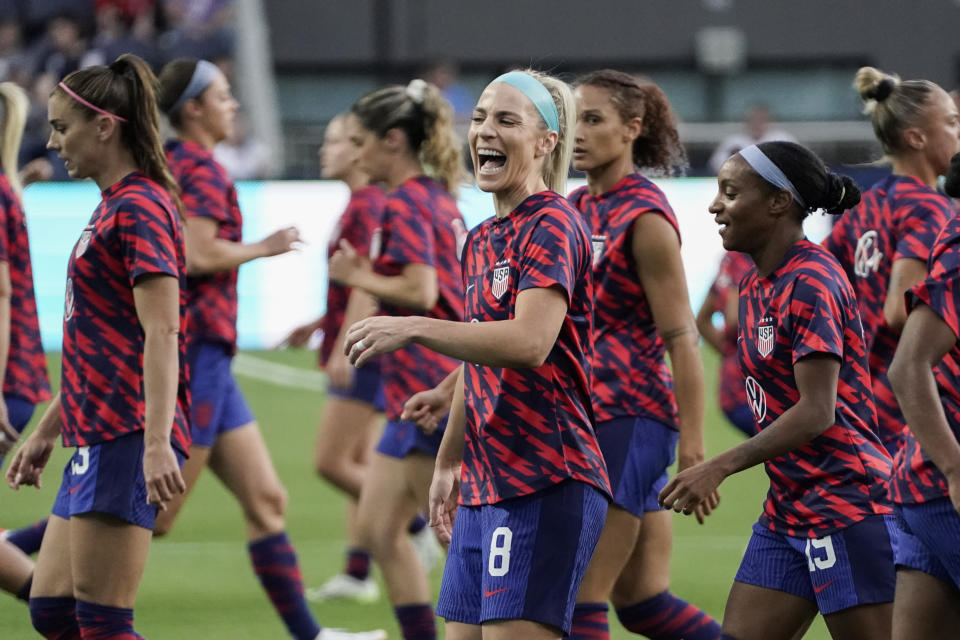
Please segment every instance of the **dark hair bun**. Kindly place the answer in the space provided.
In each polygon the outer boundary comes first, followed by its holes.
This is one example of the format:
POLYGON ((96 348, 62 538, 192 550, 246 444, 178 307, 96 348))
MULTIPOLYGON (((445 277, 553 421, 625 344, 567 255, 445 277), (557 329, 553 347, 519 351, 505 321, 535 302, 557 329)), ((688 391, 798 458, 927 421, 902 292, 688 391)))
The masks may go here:
POLYGON ((952 157, 950 164, 945 176, 945 180, 944 189, 947 195, 956 198, 960 198, 960 152, 952 157))
POLYGON ((824 201, 818 205, 830 215, 840 215, 857 205, 861 200, 861 191, 858 185, 848 176, 829 172, 827 176, 827 189, 824 195, 824 201))

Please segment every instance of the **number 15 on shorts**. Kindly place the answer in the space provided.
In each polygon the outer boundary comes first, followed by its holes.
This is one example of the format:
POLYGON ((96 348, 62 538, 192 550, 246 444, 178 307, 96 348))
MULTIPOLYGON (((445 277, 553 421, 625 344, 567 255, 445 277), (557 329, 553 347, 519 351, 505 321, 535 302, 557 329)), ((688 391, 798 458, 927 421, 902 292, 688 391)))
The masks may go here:
POLYGON ((512 532, 509 527, 502 526, 496 528, 493 532, 491 540, 490 551, 488 562, 488 572, 490 576, 497 577, 501 577, 507 574, 509 570, 510 560, 510 552, 512 541, 512 532))

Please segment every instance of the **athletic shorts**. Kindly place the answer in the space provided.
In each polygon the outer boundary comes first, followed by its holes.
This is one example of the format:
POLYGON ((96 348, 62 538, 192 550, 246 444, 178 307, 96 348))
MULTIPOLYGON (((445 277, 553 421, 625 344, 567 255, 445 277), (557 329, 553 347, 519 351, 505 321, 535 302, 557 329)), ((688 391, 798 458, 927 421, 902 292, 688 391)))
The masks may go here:
POLYGON ((626 417, 600 423, 597 427, 597 440, 606 463, 613 497, 613 503, 638 517, 642 517, 645 512, 657 511, 661 509, 656 499, 668 480, 667 468, 674 462, 679 432, 656 420, 644 418, 626 417))
MULTIPOLYGON (((104 513, 114 516, 131 524, 153 530, 158 508, 146 502, 147 494, 143 472, 143 431, 138 431, 107 442, 94 445, 78 447, 64 469, 62 482, 52 509, 53 514, 65 519, 87 513, 104 513)), ((181 468, 185 459, 181 452, 174 449, 181 468)))
POLYGON ((528 496, 505 500, 491 505, 458 507, 454 529, 442 580, 436 613, 445 620, 476 625, 492 620, 530 620, 557 628, 569 635, 574 607, 581 582, 598 540, 606 517, 607 498, 592 485, 570 480, 528 496))
POLYGON ((383 412, 385 407, 385 400, 381 382, 381 376, 379 366, 369 364, 354 370, 353 383, 349 389, 339 389, 329 385, 327 391, 328 395, 348 400, 356 400, 371 405, 379 412, 383 412))
POLYGON ((254 421, 254 417, 231 371, 232 356, 227 345, 213 342, 199 342, 188 348, 188 362, 190 367, 191 417, 192 446, 212 447, 217 437, 221 434, 254 421))
POLYGON ((927 502, 928 503, 895 505, 895 513, 899 530, 898 547, 895 554, 896 567, 903 567, 922 571, 946 583, 960 588, 960 516, 954 508, 949 497, 927 502))
POLYGON ((414 452, 424 453, 432 457, 437 455, 446 425, 447 418, 444 418, 432 434, 427 435, 411 421, 387 421, 380 440, 377 445, 376 451, 390 457, 402 459, 414 452))
POLYGON ((757 523, 735 578, 739 582, 785 592, 815 602, 821 614, 827 615, 856 606, 894 601, 895 581, 894 555, 897 539, 896 525, 891 515, 869 517, 845 529, 820 538, 793 537, 777 534, 757 523))
MULTIPOLYGON (((18 433, 22 433, 30 421, 35 409, 35 405, 19 396, 13 395, 8 395, 5 398, 9 421, 11 425, 18 433)), ((0 454, 0 467, 2 467, 5 459, 6 458, 0 454)))
POLYGON ((747 405, 742 405, 730 411, 724 411, 724 414, 731 424, 748 437, 755 435, 758 431, 755 420, 753 410, 747 405))

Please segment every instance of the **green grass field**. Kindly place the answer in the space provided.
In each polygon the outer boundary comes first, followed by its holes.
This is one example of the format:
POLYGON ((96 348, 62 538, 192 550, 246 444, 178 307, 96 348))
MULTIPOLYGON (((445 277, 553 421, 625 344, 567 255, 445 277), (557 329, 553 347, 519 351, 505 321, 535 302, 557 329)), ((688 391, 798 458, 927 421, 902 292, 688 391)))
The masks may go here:
MULTIPOLYGON (((257 640, 286 638, 286 633, 253 575, 246 553, 243 522, 237 504, 212 475, 206 473, 186 505, 171 535, 153 544, 136 609, 136 630, 152 639, 257 640)), ((338 493, 317 479, 312 469, 313 435, 323 401, 321 394, 239 376, 239 380, 260 423, 275 464, 290 495, 288 530, 297 548, 306 584, 313 587, 342 568, 344 543, 343 526, 344 499, 338 493)), ((723 497, 721 507, 702 528, 691 518, 675 515, 676 532, 673 559, 673 591, 719 618, 752 526, 760 511, 768 482, 761 468, 757 468, 728 479, 721 487, 723 497)), ((45 516, 51 507, 69 451, 59 448, 45 473, 43 490, 24 489, 15 494, 4 486, 0 491, 0 527, 15 528, 45 516)), ((392 639, 401 638, 387 599, 371 604, 333 603, 313 606, 318 619, 325 625, 358 629, 385 628, 392 639)), ((734 445, 740 437, 724 420, 714 402, 716 359, 705 351, 708 387, 707 420, 708 455, 734 445)), ((0 594, 0 640, 35 638, 26 606, 0 594)), ((311 370, 316 359, 311 352, 253 352, 255 357, 311 370)), ((622 640, 637 637, 624 631, 611 615, 611 637, 622 640)), ((813 640, 829 638, 821 620, 805 636, 813 640)), ((432 574, 435 595, 442 571, 438 567, 432 574)), ((59 362, 56 356, 51 361, 51 372, 58 372, 59 362)))

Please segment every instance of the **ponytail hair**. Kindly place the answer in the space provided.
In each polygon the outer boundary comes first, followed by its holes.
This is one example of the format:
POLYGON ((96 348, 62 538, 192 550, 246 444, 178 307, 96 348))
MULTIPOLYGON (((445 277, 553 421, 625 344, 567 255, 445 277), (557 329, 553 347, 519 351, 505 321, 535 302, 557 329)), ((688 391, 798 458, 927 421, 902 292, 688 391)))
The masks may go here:
POLYGON ((873 67, 862 67, 857 71, 854 82, 854 86, 865 104, 863 112, 870 116, 876 137, 881 143, 885 153, 892 155, 904 149, 902 135, 903 130, 921 124, 925 111, 932 96, 938 85, 928 80, 901 80, 896 74, 887 74, 873 67))
POLYGON ((611 102, 624 123, 636 117, 642 120, 641 134, 633 141, 632 152, 633 165, 639 169, 650 171, 658 175, 671 176, 689 167, 686 152, 680 141, 674 112, 666 96, 657 85, 620 71, 605 69, 587 73, 576 80, 575 86, 590 86, 604 89, 609 93, 611 102))
POLYGON ((756 145, 770 161, 777 166, 793 185, 805 203, 804 216, 814 211, 822 210, 831 215, 841 215, 847 210, 857 205, 861 199, 861 189, 849 176, 837 174, 829 171, 820 158, 808 148, 794 142, 772 141, 756 145))
POLYGON ((426 174, 440 181, 450 193, 455 195, 457 189, 464 179, 464 173, 460 147, 453 128, 453 109, 437 87, 420 79, 414 79, 407 86, 393 85, 376 90, 360 98, 351 109, 363 126, 381 138, 391 129, 400 129, 406 136, 411 149, 423 167, 426 174))
MULTIPOLYGON (((573 134, 576 123, 576 104, 570 85, 556 77, 531 69, 517 70, 518 71, 533 77, 547 89, 557 109, 559 126, 557 143, 550 155, 544 159, 542 167, 542 176, 547 187, 553 191, 562 194, 566 194, 566 182, 573 151, 573 134)), ((541 118, 540 123, 543 130, 547 130, 547 124, 541 118)))
MULTIPOLYGON (((87 102, 124 120, 116 120, 120 130, 121 142, 131 153, 137 168, 169 192, 182 216, 183 212, 179 194, 180 190, 167 165, 159 128, 159 115, 157 102, 158 82, 149 65, 135 54, 123 54, 108 66, 92 66, 72 72, 63 79, 63 84, 87 102)), ((98 114, 93 109, 71 97, 58 85, 52 93, 59 92, 70 100, 74 108, 85 114, 89 120, 98 114)))
POLYGON ((19 151, 26 122, 29 105, 29 100, 24 90, 12 82, 1 82, 0 87, 0 120, 2 120, 2 131, 0 131, 0 167, 6 175, 9 183, 18 197, 22 195, 23 186, 20 178, 17 164, 19 151))

